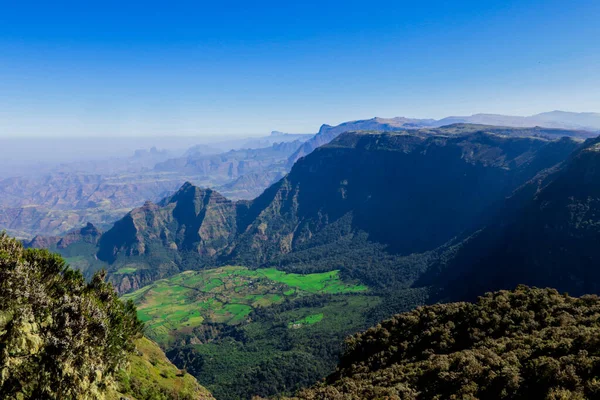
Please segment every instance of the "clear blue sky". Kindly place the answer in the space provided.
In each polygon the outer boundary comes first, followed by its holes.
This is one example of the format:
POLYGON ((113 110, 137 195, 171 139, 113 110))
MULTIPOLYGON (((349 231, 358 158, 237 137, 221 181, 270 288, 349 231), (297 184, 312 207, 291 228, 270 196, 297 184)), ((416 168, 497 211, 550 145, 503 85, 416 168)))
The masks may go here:
POLYGON ((292 132, 315 132, 321 124, 379 116, 439 117, 487 112, 524 115, 557 109, 572 111, 600 111, 600 2, 596 0, 374 1, 244 1, 146 2, 122 4, 118 2, 3 2, 0 11, 0 136, 100 136, 239 134, 264 134, 274 129, 292 132))

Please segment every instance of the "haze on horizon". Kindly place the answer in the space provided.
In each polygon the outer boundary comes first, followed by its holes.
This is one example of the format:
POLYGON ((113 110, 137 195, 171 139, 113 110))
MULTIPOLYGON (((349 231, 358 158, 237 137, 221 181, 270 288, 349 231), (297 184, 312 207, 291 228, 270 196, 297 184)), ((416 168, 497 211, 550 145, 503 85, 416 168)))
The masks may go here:
POLYGON ((0 137, 132 137, 149 136, 266 135, 272 130, 314 134, 322 123, 334 125, 347 120, 398 116, 432 118, 480 113, 495 113, 524 116, 557 109, 582 112, 600 111, 600 24, 600 2, 588 0, 575 0, 566 7, 564 1, 433 1, 418 4, 408 1, 348 2, 337 1, 284 4, 275 1, 213 3, 183 2, 166 5, 157 2, 82 4, 5 4, 0 15, 0 137))

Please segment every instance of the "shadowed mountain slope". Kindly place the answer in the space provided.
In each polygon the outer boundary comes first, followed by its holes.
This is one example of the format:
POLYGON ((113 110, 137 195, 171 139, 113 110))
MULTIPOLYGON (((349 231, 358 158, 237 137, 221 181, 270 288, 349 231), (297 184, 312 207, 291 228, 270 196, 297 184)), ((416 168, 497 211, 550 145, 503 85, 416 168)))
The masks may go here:
POLYGON ((436 265, 432 270, 439 269, 438 283, 444 282, 446 295, 452 298, 472 298, 483 291, 514 286, 518 283, 550 286, 576 294, 597 293, 600 289, 600 275, 597 266, 600 261, 600 252, 597 245, 600 240, 600 140, 595 139, 589 141, 560 166, 550 171, 545 171, 515 193, 492 223, 463 242, 450 260, 436 265), (469 281, 469 286, 465 285, 460 281, 469 281))

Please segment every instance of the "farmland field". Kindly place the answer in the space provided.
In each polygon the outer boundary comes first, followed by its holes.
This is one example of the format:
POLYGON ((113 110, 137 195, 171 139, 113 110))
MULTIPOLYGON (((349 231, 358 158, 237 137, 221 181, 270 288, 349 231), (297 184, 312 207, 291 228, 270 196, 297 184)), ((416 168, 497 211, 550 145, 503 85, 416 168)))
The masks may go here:
MULTIPOLYGON (((210 270, 198 271, 187 271, 169 278, 157 281, 135 292, 122 296, 126 300, 131 299, 137 304, 139 318, 146 323, 146 334, 163 345, 168 344, 176 334, 189 332, 205 323, 236 325, 245 321, 253 310, 283 303, 284 301, 317 294, 339 294, 358 293, 366 291, 368 287, 345 282, 340 279, 338 271, 302 275, 283 272, 272 268, 253 270, 238 266, 228 266, 210 270)), ((287 321, 299 326, 317 323, 327 316, 310 316, 299 322, 287 321)))

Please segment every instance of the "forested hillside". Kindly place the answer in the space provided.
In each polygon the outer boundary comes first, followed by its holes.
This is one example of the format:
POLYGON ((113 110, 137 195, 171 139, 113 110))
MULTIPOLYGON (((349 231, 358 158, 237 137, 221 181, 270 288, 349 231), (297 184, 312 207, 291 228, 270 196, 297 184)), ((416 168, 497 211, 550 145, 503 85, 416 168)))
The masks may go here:
POLYGON ((521 286, 513 291, 501 291, 487 294, 474 303, 453 303, 422 307, 408 313, 397 315, 366 331, 346 340, 347 347, 336 372, 327 378, 326 383, 300 393, 298 399, 360 400, 365 399, 488 399, 591 399, 600 397, 600 389, 597 379, 600 373, 600 300, 597 296, 571 297, 552 289, 538 289, 521 286))

